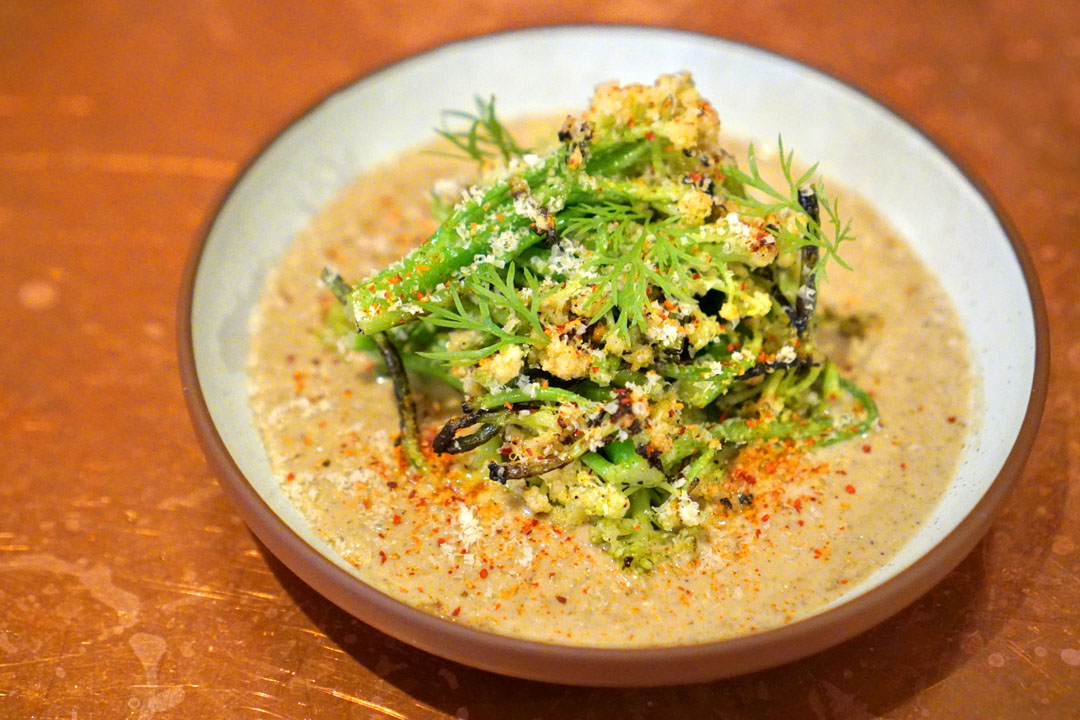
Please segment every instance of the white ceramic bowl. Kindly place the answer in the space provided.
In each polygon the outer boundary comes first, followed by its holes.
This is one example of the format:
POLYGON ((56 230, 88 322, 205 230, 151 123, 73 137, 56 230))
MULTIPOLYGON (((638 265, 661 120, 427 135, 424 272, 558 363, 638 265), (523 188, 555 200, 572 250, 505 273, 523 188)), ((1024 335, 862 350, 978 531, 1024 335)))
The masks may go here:
POLYGON ((188 266, 180 306, 180 357, 185 391, 197 432, 225 487, 257 536, 297 574, 344 609, 392 636, 447 658, 511 675, 574 684, 635 685, 697 681, 739 674, 805 656, 857 634, 899 610, 935 584, 967 554, 989 526, 992 514, 1017 476, 1034 437, 1045 394, 1048 348, 1043 304, 1027 253, 991 201, 938 147, 901 118, 849 86, 796 62, 747 46, 697 34, 627 27, 558 27, 506 33, 452 44, 391 65, 337 92, 289 126, 249 166, 227 196, 188 266), (804 157, 819 159, 830 175, 867 197, 935 272, 957 308, 968 333, 979 380, 977 423, 943 501, 900 553, 843 598, 815 616, 772 630, 720 642, 658 649, 559 648, 478 631, 417 611, 370 588, 310 529, 276 484, 249 408, 245 362, 249 344, 247 321, 268 272, 316 211, 360 173, 377 162, 428 137, 443 108, 469 107, 475 94, 495 94, 504 117, 581 105, 599 81, 651 82, 658 73, 690 69, 700 89, 720 109, 726 130, 743 136, 772 139, 779 134, 804 157))

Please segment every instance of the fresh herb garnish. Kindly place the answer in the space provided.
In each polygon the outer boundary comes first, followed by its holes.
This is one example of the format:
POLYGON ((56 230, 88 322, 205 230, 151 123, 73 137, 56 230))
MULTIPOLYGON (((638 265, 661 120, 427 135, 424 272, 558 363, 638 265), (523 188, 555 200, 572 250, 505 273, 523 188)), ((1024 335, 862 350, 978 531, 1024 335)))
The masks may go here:
POLYGON ((449 110, 443 112, 443 126, 434 131, 459 149, 460 154, 442 153, 448 156, 471 160, 481 164, 496 157, 501 157, 503 161, 509 161, 512 157, 524 155, 526 150, 517 144, 512 135, 496 116, 494 96, 487 99, 475 97, 476 113, 449 110), (467 125, 464 129, 454 130, 447 126, 450 119, 466 121, 467 125))

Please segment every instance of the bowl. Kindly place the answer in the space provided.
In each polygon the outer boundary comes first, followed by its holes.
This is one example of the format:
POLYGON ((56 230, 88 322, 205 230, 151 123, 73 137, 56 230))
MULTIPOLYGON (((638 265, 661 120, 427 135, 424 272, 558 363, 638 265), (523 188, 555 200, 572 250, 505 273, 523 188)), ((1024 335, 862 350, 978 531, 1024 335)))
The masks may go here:
POLYGON ((267 548, 307 583, 350 614, 406 643, 455 661, 508 675, 569 684, 642 686, 703 681, 745 673, 803 657, 850 638, 897 612, 941 580, 976 545, 1019 473, 1033 441, 1046 392, 1048 346, 1044 306, 1028 254, 995 203, 934 143, 903 119, 852 87, 797 62, 742 44, 687 32, 612 26, 547 28, 511 32, 456 42, 385 67, 336 92, 293 122, 252 161, 229 191, 192 254, 183 282, 178 318, 181 377, 194 426, 210 462, 246 522, 267 548), (804 157, 820 159, 830 176, 861 192, 933 270, 957 309, 969 337, 978 387, 975 414, 987 420, 974 426, 942 500, 914 538, 897 555, 839 601, 809 617, 778 628, 716 642, 672 647, 625 649, 554 646, 476 630, 414 609, 366 585, 311 529, 278 487, 249 409, 246 370, 248 319, 269 271, 314 213, 363 170, 429 137, 442 109, 469 106, 475 94, 496 94, 504 117, 579 106, 600 81, 650 82, 658 73, 690 69, 703 95, 715 101, 727 129, 746 137, 774 138, 779 134, 804 157))

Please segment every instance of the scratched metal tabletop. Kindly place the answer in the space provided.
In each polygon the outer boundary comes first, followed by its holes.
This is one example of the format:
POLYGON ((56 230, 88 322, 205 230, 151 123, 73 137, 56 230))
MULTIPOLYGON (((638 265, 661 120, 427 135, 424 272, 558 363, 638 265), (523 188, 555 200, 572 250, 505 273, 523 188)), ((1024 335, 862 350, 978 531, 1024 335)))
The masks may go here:
POLYGON ((1080 718, 1080 144, 1080 4, 1072 0, 850 4, 833 0, 751 3, 703 1, 502 4, 459 0, 410 6, 377 0, 300 3, 230 0, 184 2, 4 0, 0 16, 0 718, 595 718, 1080 718), (379 66, 451 40, 517 26, 596 21, 658 25, 702 31, 762 46, 807 62, 868 91, 920 125, 969 168, 1000 201, 1031 250, 1047 298, 1052 340, 1051 386, 1041 430, 1026 470, 988 536, 948 578, 909 609, 858 638, 802 662, 724 682, 658 690, 592 690, 514 680, 450 663, 398 643, 352 618, 308 588, 257 543, 219 489, 197 445, 179 387, 174 330, 178 284, 187 255, 209 214, 245 162, 285 124, 330 91, 379 66))

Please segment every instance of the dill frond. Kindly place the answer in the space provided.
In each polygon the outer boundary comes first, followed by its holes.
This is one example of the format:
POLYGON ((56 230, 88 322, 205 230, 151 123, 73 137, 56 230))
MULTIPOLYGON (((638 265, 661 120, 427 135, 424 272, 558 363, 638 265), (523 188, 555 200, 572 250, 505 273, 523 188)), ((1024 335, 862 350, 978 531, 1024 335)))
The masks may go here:
POLYGON ((538 279, 527 270, 521 273, 530 296, 528 305, 523 301, 515 284, 516 268, 512 262, 507 268, 503 277, 495 266, 483 265, 464 279, 461 289, 451 289, 449 306, 433 307, 427 319, 432 325, 449 329, 477 331, 483 335, 484 343, 479 347, 463 350, 435 350, 417 353, 424 357, 459 365, 471 363, 493 354, 510 344, 529 345, 547 344, 539 314, 539 305, 543 298, 538 279), (532 331, 528 334, 521 334, 509 328, 524 326, 532 331), (502 320, 496 319, 498 314, 507 316, 502 320))
POLYGON ((474 161, 480 164, 498 155, 505 161, 524 155, 528 150, 518 144, 496 115, 494 95, 487 99, 477 96, 475 100, 476 106, 476 114, 463 111, 447 110, 442 113, 443 127, 434 129, 437 134, 447 140, 460 150, 461 154, 454 153, 434 152, 434 154, 474 161), (449 129, 448 121, 452 119, 467 122, 467 127, 462 130, 449 129))
POLYGON ((625 337, 632 326, 644 332, 647 324, 646 310, 657 294, 649 291, 653 286, 668 297, 689 302, 692 296, 678 284, 679 272, 697 259, 683 247, 682 239, 670 219, 653 220, 655 212, 646 206, 611 202, 581 205, 568 215, 565 233, 570 237, 588 239, 589 254, 584 263, 594 289, 588 304, 593 308, 589 322, 593 324, 608 314, 613 327, 625 337))
POLYGON ((798 197, 799 189, 810 183, 817 171, 816 163, 797 178, 793 174, 794 151, 786 150, 781 136, 778 140, 778 151, 781 170, 787 187, 783 190, 775 188, 761 176, 754 146, 750 144, 747 154, 748 173, 732 164, 723 167, 724 173, 746 189, 753 189, 764 195, 765 200, 745 192, 736 198, 748 214, 764 216, 787 210, 797 214, 799 230, 795 233, 782 226, 769 226, 769 231, 783 248, 796 249, 813 244, 822 251, 814 269, 824 279, 827 262, 832 260, 845 269, 851 269, 839 255, 840 244, 853 240, 850 221, 841 219, 836 201, 827 196, 823 182, 819 179, 811 183, 820 207, 824 209, 829 221, 831 232, 826 232, 819 221, 810 216, 800 203, 798 197))

